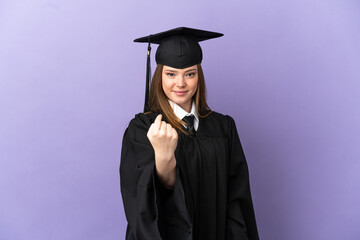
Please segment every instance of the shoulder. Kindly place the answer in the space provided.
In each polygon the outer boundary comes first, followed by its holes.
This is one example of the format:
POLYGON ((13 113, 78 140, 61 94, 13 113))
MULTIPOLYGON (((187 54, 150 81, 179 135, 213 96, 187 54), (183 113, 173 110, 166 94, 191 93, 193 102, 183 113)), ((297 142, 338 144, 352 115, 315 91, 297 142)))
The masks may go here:
POLYGON ((134 118, 131 121, 131 122, 136 123, 141 123, 146 125, 149 126, 153 123, 156 117, 159 113, 152 112, 142 113, 144 112, 140 112, 136 114, 135 114, 134 118))
POLYGON ((132 128, 148 130, 148 129, 152 123, 153 123, 160 112, 148 112, 146 113, 140 112, 136 114, 135 115, 129 122, 128 128, 132 128))
POLYGON ((141 112, 136 114, 135 115, 130 121, 124 133, 124 138, 126 137, 135 141, 145 143, 149 143, 147 136, 147 133, 150 126, 154 121, 156 117, 159 113, 155 113, 153 112, 149 113, 145 113, 141 112))
POLYGON ((215 120, 221 122, 227 122, 231 119, 233 118, 229 115, 226 115, 216 111, 211 111, 211 112, 208 117, 209 117, 213 120, 215 120))
POLYGON ((215 121, 222 125, 229 127, 229 125, 234 124, 235 122, 232 116, 225 114, 220 113, 216 111, 212 111, 211 114, 209 114, 208 118, 213 121, 215 121))
POLYGON ((207 129, 212 129, 208 132, 210 133, 214 132, 214 136, 219 134, 225 137, 226 136, 228 137, 234 131, 234 127, 236 130, 234 119, 229 115, 223 114, 216 111, 211 111, 211 112, 207 117, 203 118, 203 122, 206 126, 207 124, 207 129))

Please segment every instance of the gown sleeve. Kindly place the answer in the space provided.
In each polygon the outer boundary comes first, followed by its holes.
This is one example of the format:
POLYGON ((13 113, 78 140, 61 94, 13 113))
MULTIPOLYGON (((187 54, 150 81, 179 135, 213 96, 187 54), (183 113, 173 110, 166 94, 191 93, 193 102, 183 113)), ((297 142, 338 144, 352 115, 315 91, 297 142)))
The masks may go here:
POLYGON ((124 134, 121 153, 120 172, 120 179, 121 191, 125 213, 128 223, 126 237, 127 240, 139 239, 144 240, 177 239, 181 240, 186 239, 191 235, 190 225, 188 223, 187 212, 182 185, 179 175, 179 169, 176 167, 176 176, 175 185, 173 190, 169 190, 163 187, 156 176, 155 159, 154 151, 151 144, 146 135, 151 123, 143 120, 137 115, 130 123, 124 134), (176 219, 175 223, 172 219, 176 219))
POLYGON ((226 240, 231 240, 235 239, 242 240, 255 240, 259 239, 250 188, 249 175, 248 167, 239 137, 237 131, 236 125, 232 117, 227 115, 229 120, 230 146, 230 156, 228 172, 228 196, 226 224, 226 240))

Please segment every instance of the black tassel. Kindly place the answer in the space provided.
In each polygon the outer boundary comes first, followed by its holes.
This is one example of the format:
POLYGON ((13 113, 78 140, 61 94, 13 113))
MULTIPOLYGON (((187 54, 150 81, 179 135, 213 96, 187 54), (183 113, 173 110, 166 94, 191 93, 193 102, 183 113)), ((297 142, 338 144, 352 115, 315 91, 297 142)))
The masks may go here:
POLYGON ((151 76, 151 66, 150 57, 151 49, 150 36, 152 35, 149 35, 148 38, 148 44, 147 59, 146 76, 146 83, 145 96, 144 113, 149 110, 149 88, 151 76))

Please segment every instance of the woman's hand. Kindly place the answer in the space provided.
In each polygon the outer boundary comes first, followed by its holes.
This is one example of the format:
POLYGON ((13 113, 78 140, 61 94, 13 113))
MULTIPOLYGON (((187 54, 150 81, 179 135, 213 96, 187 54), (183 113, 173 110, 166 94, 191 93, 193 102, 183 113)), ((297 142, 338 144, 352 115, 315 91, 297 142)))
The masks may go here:
POLYGON ((154 122, 150 127, 147 133, 147 136, 154 149, 155 155, 158 161, 170 161, 173 156, 177 145, 178 135, 175 129, 169 124, 164 121, 161 121, 163 115, 159 114, 156 118, 154 122))
POLYGON ((174 185, 175 181, 175 171, 176 161, 174 153, 177 145, 178 139, 178 135, 176 130, 169 124, 164 121, 161 121, 163 115, 159 114, 156 118, 154 122, 150 127, 147 133, 147 136, 154 150, 155 154, 155 163, 158 176, 161 181, 165 187, 170 188, 174 185))

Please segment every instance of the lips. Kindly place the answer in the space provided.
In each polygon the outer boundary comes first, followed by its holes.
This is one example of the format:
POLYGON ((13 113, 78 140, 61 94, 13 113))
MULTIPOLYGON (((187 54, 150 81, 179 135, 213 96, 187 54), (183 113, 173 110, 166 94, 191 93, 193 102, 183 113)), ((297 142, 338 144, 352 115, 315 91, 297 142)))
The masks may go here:
POLYGON ((188 91, 174 91, 175 94, 179 96, 183 95, 188 91))

